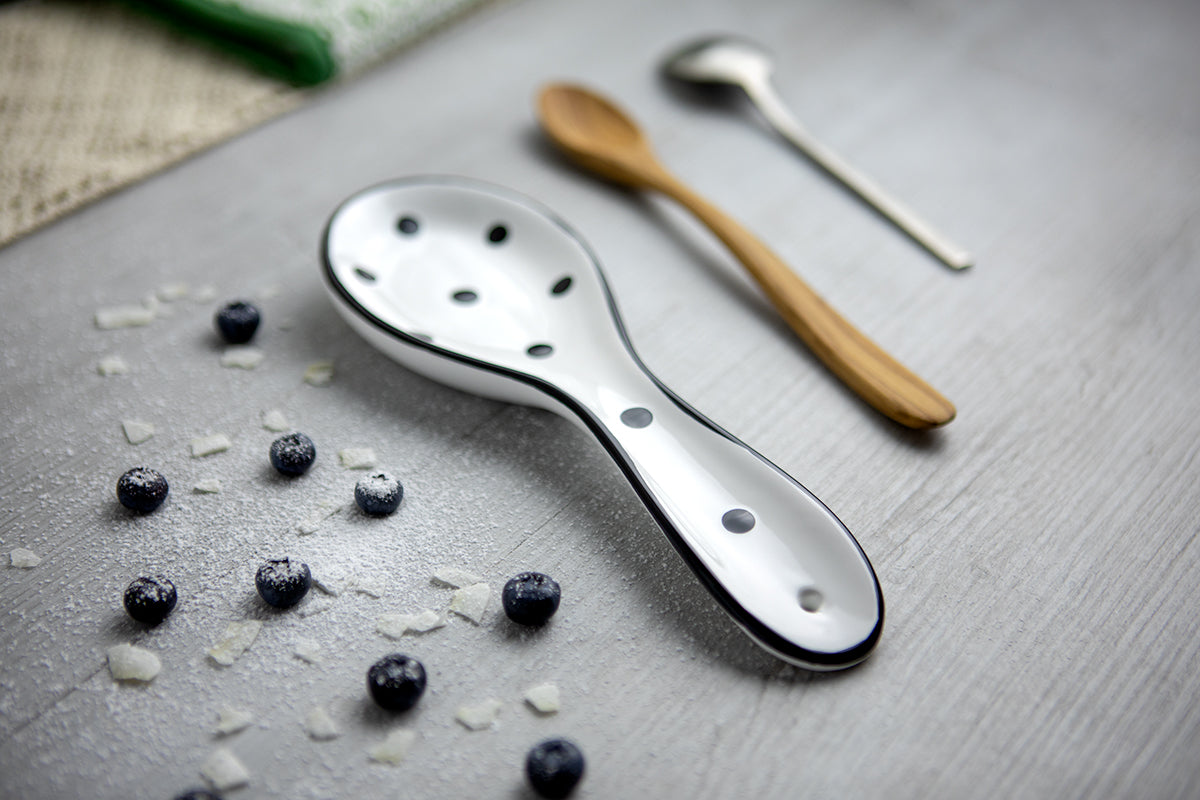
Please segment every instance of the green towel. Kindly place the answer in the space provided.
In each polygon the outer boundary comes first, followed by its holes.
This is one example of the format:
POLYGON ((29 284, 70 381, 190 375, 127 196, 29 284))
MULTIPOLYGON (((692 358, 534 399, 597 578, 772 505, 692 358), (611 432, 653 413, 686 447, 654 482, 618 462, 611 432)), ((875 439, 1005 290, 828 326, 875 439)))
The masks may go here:
POLYGON ((259 70, 300 86, 314 85, 365 67, 483 0, 242 0, 236 3, 213 0, 129 0, 133 4, 167 20, 178 27, 206 39, 249 62, 259 70))

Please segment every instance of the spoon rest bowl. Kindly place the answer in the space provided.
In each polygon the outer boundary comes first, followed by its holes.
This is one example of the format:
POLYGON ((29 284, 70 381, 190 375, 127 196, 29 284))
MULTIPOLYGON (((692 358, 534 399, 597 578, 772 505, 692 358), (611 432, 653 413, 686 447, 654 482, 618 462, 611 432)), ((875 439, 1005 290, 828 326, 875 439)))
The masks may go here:
POLYGON ((368 342, 413 371, 471 393, 551 410, 581 425, 606 449, 697 578, 753 640, 785 661, 810 669, 831 670, 851 666, 868 656, 882 631, 883 597, 869 561, 845 526, 811 493, 756 452, 711 422, 664 386, 639 360, 628 338, 598 262, 586 244, 563 220, 531 199, 491 185, 452 177, 419 177, 384 183, 352 196, 334 212, 324 233, 324 281, 337 310, 368 342))

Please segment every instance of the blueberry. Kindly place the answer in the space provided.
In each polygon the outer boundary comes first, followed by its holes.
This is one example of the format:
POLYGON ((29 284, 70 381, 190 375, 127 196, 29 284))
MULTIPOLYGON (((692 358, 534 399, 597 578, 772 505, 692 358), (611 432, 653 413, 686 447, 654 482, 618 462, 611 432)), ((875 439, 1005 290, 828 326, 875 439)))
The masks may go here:
POLYGON ((358 506, 367 514, 384 515, 393 513, 398 507, 403 497, 404 489, 399 480, 385 473, 375 473, 358 481, 355 487, 354 494, 358 506))
POLYGON ((383 657, 370 668, 367 675, 367 686, 372 697, 378 705, 388 710, 403 711, 415 705, 422 695, 426 686, 426 672, 420 661, 399 653, 394 653, 383 657))
POLYGON ((315 445, 309 437, 302 433, 294 432, 280 437, 273 442, 270 448, 270 459, 272 464, 280 473, 290 476, 299 476, 306 472, 311 466, 315 459, 316 453, 315 445))
POLYGON ((560 603, 561 593, 559 584, 548 576, 537 572, 524 572, 510 579, 505 585, 502 592, 502 603, 507 616, 514 622, 524 625, 542 625, 554 615, 560 603))
POLYGON ((177 603, 177 592, 172 582, 163 576, 144 576, 134 579, 126 588, 123 600, 126 611, 135 620, 151 625, 159 625, 171 612, 177 603))
POLYGON ((266 603, 277 608, 288 608, 297 604, 308 592, 312 584, 310 568, 305 564, 288 558, 268 560, 260 566, 256 574, 255 582, 259 594, 266 603))
POLYGON ((546 798, 566 798, 582 778, 585 767, 584 757, 580 749, 573 743, 565 739, 550 739, 540 743, 529 751, 526 761, 526 774, 530 784, 537 794, 546 798))
POLYGON ((168 483, 163 475, 156 470, 145 467, 134 467, 126 472, 119 478, 116 489, 117 496, 122 505, 137 512, 148 513, 158 508, 165 500, 169 491, 168 483))
POLYGON ((259 309, 251 303, 244 301, 234 301, 219 309, 215 316, 215 324, 220 334, 225 341, 231 344, 243 344, 248 342, 254 335, 260 323, 261 317, 259 309))
POLYGON ((173 800, 222 800, 220 795, 206 789, 193 789, 176 796, 173 800))

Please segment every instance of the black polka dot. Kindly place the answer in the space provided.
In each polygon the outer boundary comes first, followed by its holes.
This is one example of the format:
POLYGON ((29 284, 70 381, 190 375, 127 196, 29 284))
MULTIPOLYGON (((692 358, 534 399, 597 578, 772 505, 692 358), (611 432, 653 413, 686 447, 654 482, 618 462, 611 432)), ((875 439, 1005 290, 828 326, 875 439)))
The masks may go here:
POLYGON ((528 355, 535 357, 547 357, 553 352, 553 348, 551 345, 544 343, 538 343, 527 348, 528 355))
POLYGON ((572 278, 569 276, 565 276, 558 280, 551 289, 551 293, 554 295, 560 295, 568 291, 572 283, 572 278))
POLYGON ((735 533, 746 533, 754 527, 756 521, 754 516, 749 510, 738 508, 727 511, 722 517, 722 524, 729 531, 735 533))
POLYGON ((653 415, 648 409, 641 407, 632 407, 623 411, 620 415, 621 422, 630 428, 644 428, 651 424, 653 420, 653 415))
POLYGON ((490 229, 487 236, 488 240, 494 244, 498 244, 506 240, 508 233, 507 229, 504 225, 498 224, 490 229))
POLYGON ((467 289, 463 289, 453 293, 452 298, 457 302, 463 304, 468 304, 473 303, 479 298, 475 291, 467 289))
POLYGON ((358 278, 367 283, 373 283, 377 281, 377 276, 361 266, 356 266, 353 270, 354 273, 358 278))
POLYGON ((397 223, 397 229, 402 233, 410 235, 415 234, 419 228, 417 221, 413 218, 408 216, 404 216, 399 219, 397 223))

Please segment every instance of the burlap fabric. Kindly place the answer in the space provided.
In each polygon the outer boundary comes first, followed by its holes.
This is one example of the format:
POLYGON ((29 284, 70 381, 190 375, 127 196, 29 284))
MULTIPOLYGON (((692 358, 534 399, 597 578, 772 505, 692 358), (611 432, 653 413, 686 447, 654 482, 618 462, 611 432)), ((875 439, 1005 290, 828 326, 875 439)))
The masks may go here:
POLYGON ((117 4, 48 0, 40 1, 0 5, 0 246, 101 196, 297 105, 305 94, 278 81, 258 75, 240 63, 117 4))
MULTIPOLYGON (((101 196, 300 104, 306 93, 276 78, 266 77, 207 42, 188 37, 156 18, 147 17, 114 0, 0 0, 0 246, 101 196)), ((338 77, 350 77, 480 4, 483 0, 238 0, 242 10, 318 30, 328 44, 338 77)))

